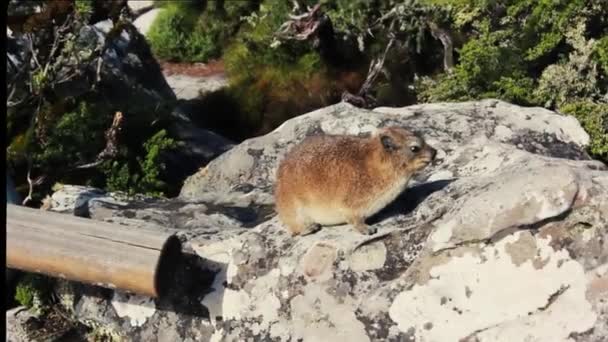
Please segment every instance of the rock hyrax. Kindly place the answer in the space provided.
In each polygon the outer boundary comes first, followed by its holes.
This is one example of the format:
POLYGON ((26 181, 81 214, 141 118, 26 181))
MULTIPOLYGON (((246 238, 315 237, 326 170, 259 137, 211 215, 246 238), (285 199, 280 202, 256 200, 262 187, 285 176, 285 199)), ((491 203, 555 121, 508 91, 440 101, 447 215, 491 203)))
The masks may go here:
POLYGON ((345 135, 321 135, 308 137, 288 152, 278 167, 275 191, 276 209, 280 219, 292 235, 304 235, 314 232, 322 225, 336 225, 348 222, 363 234, 374 234, 376 229, 365 224, 365 220, 379 211, 391 202, 404 190, 413 174, 427 166, 435 158, 436 150, 430 146, 419 136, 403 128, 397 127, 389 127, 377 130, 372 136, 364 137, 345 135))

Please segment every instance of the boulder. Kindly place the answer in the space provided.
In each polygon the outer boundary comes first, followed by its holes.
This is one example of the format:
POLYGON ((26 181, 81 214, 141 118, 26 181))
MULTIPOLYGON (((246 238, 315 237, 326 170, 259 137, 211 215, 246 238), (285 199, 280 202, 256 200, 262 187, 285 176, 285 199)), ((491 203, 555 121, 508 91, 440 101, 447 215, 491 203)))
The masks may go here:
POLYGON ((574 159, 590 159, 582 146, 589 144, 589 138, 574 117, 562 116, 542 108, 525 108, 494 100, 486 100, 477 102, 424 104, 400 108, 377 108, 373 111, 360 109, 346 103, 339 103, 290 120, 265 136, 249 139, 222 155, 185 181, 179 197, 188 200, 198 200, 212 196, 219 197, 236 194, 252 197, 255 201, 266 204, 272 203, 272 188, 275 167, 282 154, 305 137, 312 134, 364 134, 378 127, 397 124, 410 127, 423 134, 427 141, 438 150, 438 159, 448 159, 430 172, 423 173, 415 181, 420 181, 427 177, 434 179, 477 175, 494 171, 501 166, 501 161, 492 159, 493 151, 486 150, 480 153, 490 156, 485 163, 477 162, 464 168, 458 156, 469 159, 474 150, 485 146, 485 141, 508 144, 516 149, 547 156, 574 159))
POLYGON ((283 341, 599 341, 608 336, 608 201, 608 168, 602 162, 591 160, 583 150, 589 139, 575 119, 537 108, 524 108, 493 100, 476 102, 429 104, 398 108, 378 108, 370 112, 341 103, 289 120, 272 133, 243 142, 214 160, 185 184, 181 198, 166 200, 127 198, 101 192, 90 197, 91 189, 66 186, 53 196, 52 210, 82 208, 77 214, 129 225, 147 225, 178 230, 184 243, 184 260, 179 262, 173 291, 165 298, 155 299, 63 281, 57 292, 68 311, 81 322, 92 322, 129 340, 230 341, 264 340, 283 341), (439 152, 437 161, 421 173, 398 199, 367 222, 379 228, 374 236, 361 235, 348 225, 325 227, 313 235, 291 238, 272 211, 273 177, 279 159, 292 146, 309 134, 332 133, 360 134, 395 123, 420 131, 439 152), (234 212, 247 209, 259 215, 251 222, 234 212))
POLYGON ((166 80, 176 95, 177 98, 183 100, 193 100, 201 98, 210 93, 224 88, 228 86, 228 81, 226 75, 222 73, 207 76, 197 77, 179 74, 166 75, 166 80))
MULTIPOLYGON (((154 8, 146 11, 139 15, 133 22, 134 25, 141 34, 146 35, 155 19, 165 9, 159 8, 154 8)), ((131 1, 128 3, 135 2, 139 3, 141 1, 131 1)))
POLYGON ((128 8, 132 12, 135 17, 138 17, 144 13, 154 8, 154 1, 152 0, 129 0, 127 3, 128 8))
MULTIPOLYGON (((140 112, 147 108, 152 113, 158 105, 167 102, 174 101, 176 97, 164 78, 160 66, 152 54, 144 36, 139 33, 131 24, 125 24, 125 29, 119 34, 108 35, 115 29, 111 21, 107 20, 98 23, 93 26, 84 26, 79 33, 79 41, 82 49, 98 49, 105 47, 103 61, 99 70, 100 82, 96 85, 97 89, 107 97, 112 99, 112 103, 121 105, 124 111, 134 110, 140 112)), ((84 77, 70 80, 58 85, 57 93, 62 96, 77 96, 79 91, 85 91, 87 87, 79 88, 81 82, 94 82, 84 77)), ((87 66, 90 74, 95 74, 98 66, 97 60, 87 66)), ((70 72, 67 67, 66 73, 70 72)))
POLYGON ((28 311, 26 307, 22 306, 19 306, 6 311, 6 342, 26 342, 31 341, 30 336, 28 336, 27 327, 28 321, 34 318, 34 315, 28 311))

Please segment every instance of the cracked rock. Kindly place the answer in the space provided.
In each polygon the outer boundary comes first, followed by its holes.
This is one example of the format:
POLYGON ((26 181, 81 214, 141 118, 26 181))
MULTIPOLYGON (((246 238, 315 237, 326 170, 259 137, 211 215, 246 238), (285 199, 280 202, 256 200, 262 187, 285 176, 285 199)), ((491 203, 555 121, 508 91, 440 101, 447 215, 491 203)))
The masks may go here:
POLYGON ((175 265, 178 285, 167 298, 152 300, 120 295, 114 290, 73 283, 54 289, 61 303, 70 302, 74 320, 124 334, 125 340, 208 341, 558 341, 596 342, 608 336, 608 167, 585 154, 589 138, 575 119, 540 108, 525 108, 494 100, 474 102, 425 104, 401 108, 360 109, 341 103, 291 119, 269 134, 250 139, 228 150, 186 181, 179 198, 159 200, 144 197, 130 198, 89 188, 66 186, 53 195, 50 209, 136 227, 143 225, 178 231, 187 259, 175 265), (438 160, 414 178, 407 190, 367 223, 377 228, 377 235, 364 236, 347 225, 324 227, 314 234, 292 238, 274 214, 272 193, 275 168, 285 152, 308 134, 342 133, 365 134, 380 126, 401 124, 422 133, 438 151, 438 160))

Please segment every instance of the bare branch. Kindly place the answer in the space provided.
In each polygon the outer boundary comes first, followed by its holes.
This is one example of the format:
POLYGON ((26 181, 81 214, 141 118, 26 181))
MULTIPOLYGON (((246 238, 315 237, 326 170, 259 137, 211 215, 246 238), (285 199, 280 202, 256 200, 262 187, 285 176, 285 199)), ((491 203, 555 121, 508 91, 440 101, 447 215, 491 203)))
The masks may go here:
POLYGON ((448 73, 452 71, 454 65, 453 58, 453 42, 451 36, 448 31, 441 28, 435 23, 431 21, 428 25, 433 36, 435 38, 440 40, 444 48, 444 70, 448 73))
POLYGON ((311 8, 308 8, 308 12, 298 15, 289 15, 290 20, 282 24, 277 31, 276 35, 283 39, 306 40, 317 33, 320 26, 324 19, 324 15, 320 10, 320 5, 319 3, 311 8))
POLYGON ((22 201, 22 205, 25 205, 31 201, 33 195, 34 187, 43 183, 46 178, 44 175, 40 176, 33 180, 32 180, 31 176, 32 162, 31 157, 28 161, 27 181, 29 185, 29 189, 28 194, 24 200, 22 201))
POLYGON ((350 93, 346 90, 342 95, 342 101, 350 103, 358 107, 371 107, 375 104, 375 100, 369 93, 378 76, 382 72, 387 54, 395 41, 395 37, 392 35, 382 55, 378 58, 371 61, 366 79, 356 95, 350 93))
POLYGON ((94 162, 89 163, 77 166, 73 169, 86 169, 95 167, 101 164, 106 160, 116 157, 118 153, 118 146, 119 134, 122 129, 122 126, 124 118, 122 112, 116 112, 111 126, 108 129, 105 134, 106 142, 106 147, 99 153, 94 162))

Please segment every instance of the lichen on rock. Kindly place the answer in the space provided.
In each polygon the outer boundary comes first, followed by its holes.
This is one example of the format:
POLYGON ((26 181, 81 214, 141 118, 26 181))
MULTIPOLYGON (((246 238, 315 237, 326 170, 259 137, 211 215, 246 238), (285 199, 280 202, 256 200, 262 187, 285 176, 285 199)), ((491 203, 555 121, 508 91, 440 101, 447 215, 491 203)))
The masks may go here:
POLYGON ((494 100, 474 102, 425 104, 401 108, 358 109, 343 103, 294 118, 267 135, 244 141, 221 155, 185 182, 180 198, 165 200, 150 198, 120 198, 117 194, 65 186, 53 195, 50 209, 138 227, 143 225, 178 231, 187 260, 176 266, 178 287, 166 298, 141 302, 121 300, 137 309, 126 313, 115 290, 95 290, 83 285, 74 290, 73 311, 78 320, 93 319, 133 340, 147 340, 160 334, 169 340, 224 341, 268 340, 437 341, 456 340, 499 341, 599 341, 608 332, 607 299, 608 254, 605 244, 608 228, 608 168, 584 153, 590 138, 573 119, 539 108, 525 108, 494 100), (360 235, 348 225, 325 227, 313 234, 295 238, 290 236, 272 210, 274 173, 283 153, 310 134, 366 134, 378 127, 398 124, 417 130, 438 150, 438 160, 414 178, 406 191, 368 222, 379 229, 374 236, 360 235))

